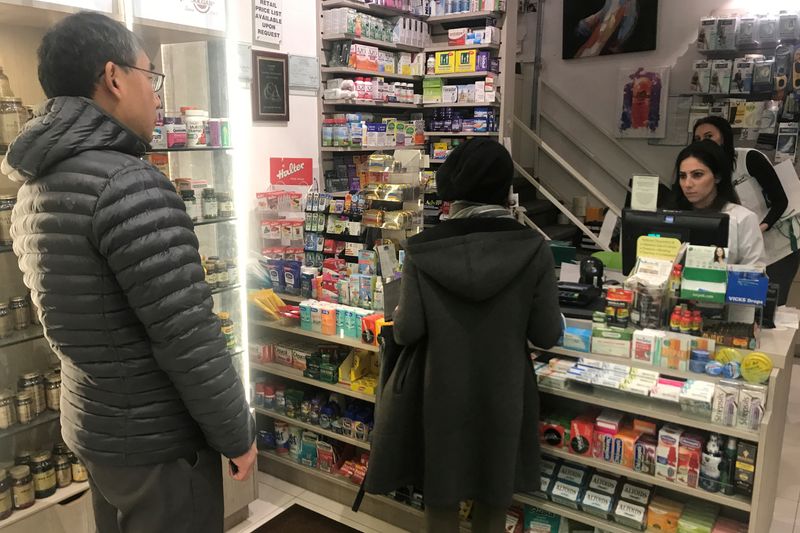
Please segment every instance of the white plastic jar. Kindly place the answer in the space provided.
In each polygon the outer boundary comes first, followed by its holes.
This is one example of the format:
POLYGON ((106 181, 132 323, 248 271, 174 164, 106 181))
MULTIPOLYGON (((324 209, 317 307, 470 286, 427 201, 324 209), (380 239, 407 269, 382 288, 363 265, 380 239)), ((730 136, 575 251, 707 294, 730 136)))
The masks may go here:
POLYGON ((184 121, 186 125, 187 133, 187 148, 203 147, 207 146, 206 129, 206 125, 208 121, 208 112, 201 110, 185 110, 184 121))

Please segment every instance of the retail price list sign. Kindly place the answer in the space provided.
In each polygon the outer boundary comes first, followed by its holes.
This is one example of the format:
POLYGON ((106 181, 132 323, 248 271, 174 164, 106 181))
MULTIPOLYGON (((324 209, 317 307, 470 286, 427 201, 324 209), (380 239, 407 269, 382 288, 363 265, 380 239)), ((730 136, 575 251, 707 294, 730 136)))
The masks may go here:
POLYGON ((280 44, 282 36, 282 0, 253 0, 254 28, 254 40, 256 45, 274 46, 280 44))

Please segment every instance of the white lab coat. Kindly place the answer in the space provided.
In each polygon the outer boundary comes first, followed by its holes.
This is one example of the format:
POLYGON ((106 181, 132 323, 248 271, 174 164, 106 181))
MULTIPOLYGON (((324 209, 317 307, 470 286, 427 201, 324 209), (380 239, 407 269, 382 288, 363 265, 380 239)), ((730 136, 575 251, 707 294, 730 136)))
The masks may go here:
POLYGON ((735 265, 745 265, 766 264, 763 236, 759 226, 759 220, 755 213, 738 204, 728 203, 722 208, 721 212, 729 215, 729 229, 727 263, 735 265))

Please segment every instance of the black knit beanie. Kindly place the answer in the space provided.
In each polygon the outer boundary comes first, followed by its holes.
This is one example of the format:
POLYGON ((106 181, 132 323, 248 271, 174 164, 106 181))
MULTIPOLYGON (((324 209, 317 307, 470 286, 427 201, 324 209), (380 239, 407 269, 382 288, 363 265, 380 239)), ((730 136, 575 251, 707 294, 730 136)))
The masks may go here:
POLYGON ((471 138, 453 150, 436 174, 436 181, 439 197, 445 201, 468 201, 477 203, 503 205, 507 204, 514 171, 512 158, 504 146, 493 140, 482 138, 471 138))

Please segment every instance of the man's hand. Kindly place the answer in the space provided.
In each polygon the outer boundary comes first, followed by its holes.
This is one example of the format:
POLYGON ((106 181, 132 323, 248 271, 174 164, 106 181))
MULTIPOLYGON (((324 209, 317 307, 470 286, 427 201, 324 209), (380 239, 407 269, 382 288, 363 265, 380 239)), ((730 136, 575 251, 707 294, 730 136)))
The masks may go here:
POLYGON ((229 469, 229 473, 234 480, 241 481, 247 479, 257 459, 257 450, 255 442, 254 442, 249 450, 243 455, 236 458, 230 459, 229 469))

